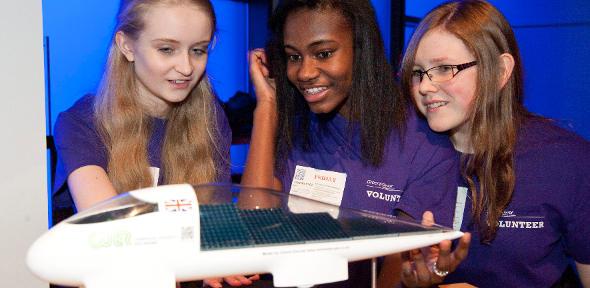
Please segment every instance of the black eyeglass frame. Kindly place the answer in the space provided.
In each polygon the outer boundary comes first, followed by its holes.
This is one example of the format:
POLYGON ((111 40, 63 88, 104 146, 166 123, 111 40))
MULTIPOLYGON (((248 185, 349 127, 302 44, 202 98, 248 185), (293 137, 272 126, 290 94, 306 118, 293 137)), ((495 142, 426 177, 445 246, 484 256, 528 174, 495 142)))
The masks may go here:
POLYGON ((473 61, 465 63, 456 65, 441 65, 433 67, 424 71, 420 70, 416 70, 412 71, 413 76, 414 78, 414 74, 418 73, 419 77, 419 82, 417 83, 421 83, 424 75, 427 75, 430 81, 438 83, 440 83, 448 81, 453 78, 461 71, 471 67, 477 65, 477 61, 473 61), (439 69, 442 67, 451 67, 453 73, 451 78, 447 80, 443 81, 434 81, 428 73, 430 71, 435 69, 439 69))

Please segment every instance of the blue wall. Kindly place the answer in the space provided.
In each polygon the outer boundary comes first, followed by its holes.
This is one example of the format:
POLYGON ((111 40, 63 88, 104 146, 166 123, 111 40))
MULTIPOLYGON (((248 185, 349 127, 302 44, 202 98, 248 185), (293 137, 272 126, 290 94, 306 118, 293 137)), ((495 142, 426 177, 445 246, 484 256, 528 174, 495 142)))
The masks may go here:
POLYGON ((48 117, 51 116, 49 127, 53 127, 57 114, 70 106, 85 93, 94 92, 101 77, 108 48, 115 23, 115 15, 119 6, 118 1, 94 1, 63 0, 59 1, 43 1, 43 24, 44 36, 49 39, 49 47, 46 46, 46 60, 49 64, 49 86, 51 93, 51 104, 48 108, 48 117))
MULTIPOLYGON (((501 0, 491 0, 505 15, 512 25, 519 42, 525 68, 525 104, 531 111, 556 120, 559 124, 572 130, 590 140, 590 117, 587 117, 587 107, 590 103, 588 92, 590 81, 590 35, 590 1, 584 0, 567 0, 563 1, 545 0, 521 0, 517 1, 501 0)), ((422 18, 428 11, 444 1, 436 0, 407 0, 406 15, 422 18)), ((410 25, 406 30, 406 42, 414 29, 410 25)))
POLYGON ((391 5, 389 0, 371 0, 375 10, 377 18, 378 23, 380 27, 381 32, 383 36, 384 43, 386 50, 386 54, 389 58, 390 54, 391 40, 389 36, 391 33, 390 21, 391 15, 391 5))
POLYGON ((248 7, 246 2, 225 0, 212 0, 217 15, 218 27, 216 38, 216 42, 209 59, 207 68, 209 74, 212 79, 212 83, 220 99, 226 101, 238 91, 248 92, 248 64, 247 60, 248 42, 248 7))

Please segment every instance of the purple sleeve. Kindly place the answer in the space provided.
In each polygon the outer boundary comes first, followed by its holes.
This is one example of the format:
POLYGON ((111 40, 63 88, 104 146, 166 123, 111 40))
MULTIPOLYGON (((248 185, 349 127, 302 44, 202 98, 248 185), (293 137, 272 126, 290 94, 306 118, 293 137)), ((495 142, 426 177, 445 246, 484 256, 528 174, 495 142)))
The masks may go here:
POLYGON ((422 219, 423 212, 428 211, 433 212, 436 223, 448 227, 452 227, 455 207, 458 175, 459 168, 457 155, 451 150, 444 147, 438 147, 434 148, 425 143, 416 153, 415 163, 410 167, 410 179, 404 191, 403 197, 396 209, 406 213, 418 220, 422 219))
POLYGON ((230 149, 232 138, 232 132, 227 119, 226 115, 224 111, 220 105, 218 100, 216 98, 214 101, 214 106, 217 124, 218 132, 219 130, 217 148, 218 150, 217 157, 215 157, 215 161, 217 164, 218 169, 218 173, 217 182, 224 182, 231 183, 230 153, 230 149))
POLYGON ((454 149, 447 135, 432 132, 425 120, 418 117, 415 112, 411 112, 408 118, 405 142, 406 155, 410 157, 408 165, 408 179, 402 197, 396 208, 408 214, 417 220, 422 219, 422 214, 426 211, 431 211, 434 215, 435 223, 452 228, 459 176, 459 159, 458 154, 454 149))
MULTIPOLYGON (((57 171, 55 176, 54 191, 59 190, 66 182, 69 175, 75 170, 81 167, 91 165, 96 165, 102 167, 106 172, 107 162, 106 150, 94 126, 91 113, 75 113, 79 111, 67 111, 59 114, 56 122, 54 136, 58 159, 57 171)), ((91 112, 83 109, 81 112, 91 112)))
POLYGON ((590 157, 588 153, 590 145, 585 145, 585 148, 578 153, 573 159, 570 159, 571 163, 577 163, 576 167, 572 174, 577 174, 573 181, 576 181, 574 191, 564 191, 572 197, 570 197, 572 208, 567 220, 565 236, 567 249, 569 253, 573 256, 574 260, 582 264, 590 264, 590 227, 589 223, 590 215, 590 173, 590 157))

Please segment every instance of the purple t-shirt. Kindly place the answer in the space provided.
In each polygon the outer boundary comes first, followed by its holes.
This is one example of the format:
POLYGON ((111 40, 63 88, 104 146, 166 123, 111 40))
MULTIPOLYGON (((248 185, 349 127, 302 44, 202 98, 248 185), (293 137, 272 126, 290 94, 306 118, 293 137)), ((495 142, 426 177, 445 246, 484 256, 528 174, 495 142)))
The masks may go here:
POLYGON ((414 112, 410 112, 407 122, 407 126, 403 140, 395 130, 390 135, 385 147, 382 164, 377 168, 361 162, 360 135, 357 127, 351 141, 347 129, 348 121, 338 115, 328 119, 319 119, 313 115, 309 133, 311 140, 310 150, 306 151, 297 145, 291 151, 284 172, 277 172, 277 176, 282 182, 284 191, 290 191, 295 171, 297 165, 324 170, 346 173, 346 180, 340 207, 350 208, 376 212, 391 215, 397 210, 403 211, 416 219, 421 219, 423 211, 430 210, 434 212, 438 223, 448 226, 452 225, 454 198, 457 189, 455 172, 458 168, 458 160, 447 136, 433 133, 423 119, 418 119, 414 112))
POLYGON ((460 265, 457 270, 444 280, 449 283, 466 282, 481 287, 549 287, 558 281, 570 261, 569 255, 576 261, 585 264, 590 264, 590 183, 590 143, 576 135, 558 127, 546 120, 530 119, 523 126, 518 140, 515 161, 516 185, 511 202, 499 220, 499 227, 495 238, 491 245, 481 244, 480 237, 472 223, 471 214, 471 201, 467 198, 461 231, 470 231, 473 236, 468 257, 460 265))
MULTIPOLYGON (((75 170, 81 167, 91 165, 98 165, 107 171, 107 151, 94 123, 94 110, 93 106, 94 96, 86 95, 77 101, 72 107, 58 115, 54 136, 58 156, 55 179, 53 186, 54 208, 68 208, 74 206, 72 199, 67 187, 67 177, 75 170)), ((231 141, 231 131, 224 113, 215 100, 217 111, 217 122, 220 132, 219 146, 221 154, 216 158, 219 170, 218 182, 230 182, 229 151, 231 141)), ((167 122, 163 119, 153 118, 153 128, 148 145, 148 159, 151 167, 161 168, 161 150, 164 140, 167 122)), ((158 184, 164 183, 164 171, 160 169, 158 184)))

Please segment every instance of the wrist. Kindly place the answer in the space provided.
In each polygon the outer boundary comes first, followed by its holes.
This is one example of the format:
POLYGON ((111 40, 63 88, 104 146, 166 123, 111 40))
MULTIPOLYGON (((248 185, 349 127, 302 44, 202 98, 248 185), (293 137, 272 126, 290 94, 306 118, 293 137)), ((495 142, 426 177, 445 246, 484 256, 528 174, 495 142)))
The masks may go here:
POLYGON ((256 108, 267 109, 276 109, 277 104, 275 99, 272 97, 260 97, 256 99, 256 108))
POLYGON ((276 120, 277 118, 277 110, 276 103, 272 101, 258 101, 253 113, 255 118, 269 118, 272 120, 276 120))

